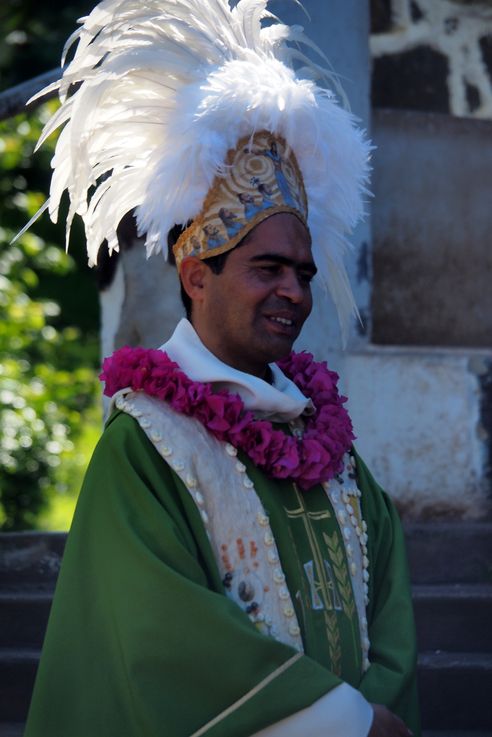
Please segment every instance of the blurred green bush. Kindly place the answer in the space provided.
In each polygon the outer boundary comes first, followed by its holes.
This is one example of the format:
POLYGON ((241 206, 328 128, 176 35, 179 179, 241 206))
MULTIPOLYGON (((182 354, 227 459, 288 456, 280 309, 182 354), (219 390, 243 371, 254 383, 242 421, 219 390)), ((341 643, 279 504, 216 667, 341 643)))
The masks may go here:
POLYGON ((67 460, 81 434, 88 413, 95 417, 94 406, 98 402, 97 369, 99 363, 97 327, 97 294, 93 280, 84 267, 83 240, 81 233, 73 240, 80 265, 63 250, 64 228, 53 226, 46 215, 12 246, 10 240, 44 202, 49 184, 49 163, 53 150, 53 142, 33 158, 32 152, 44 122, 57 105, 52 102, 30 115, 21 115, 0 124, 0 527, 4 530, 16 530, 36 527, 43 511, 55 493, 71 493, 69 476, 60 470, 61 458, 67 460))

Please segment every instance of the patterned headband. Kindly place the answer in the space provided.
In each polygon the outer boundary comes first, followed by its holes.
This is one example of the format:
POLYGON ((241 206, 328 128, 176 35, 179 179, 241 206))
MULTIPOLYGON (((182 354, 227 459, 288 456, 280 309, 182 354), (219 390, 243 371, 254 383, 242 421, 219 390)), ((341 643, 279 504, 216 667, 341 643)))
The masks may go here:
POLYGON ((216 177, 206 198, 201 212, 181 235, 173 249, 178 271, 184 258, 191 255, 206 259, 233 249, 254 227, 267 218, 278 213, 293 213, 307 226, 307 200, 302 177, 295 155, 284 139, 264 130, 251 136, 241 139, 236 148, 229 150, 223 172, 216 177))

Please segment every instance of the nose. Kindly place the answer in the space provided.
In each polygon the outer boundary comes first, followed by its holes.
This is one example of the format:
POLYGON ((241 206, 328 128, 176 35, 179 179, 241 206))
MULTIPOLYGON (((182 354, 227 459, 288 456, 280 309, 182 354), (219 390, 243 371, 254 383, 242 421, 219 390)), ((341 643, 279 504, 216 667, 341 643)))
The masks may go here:
POLYGON ((304 286, 301 282, 299 277, 295 270, 290 268, 283 271, 282 278, 277 287, 277 296, 287 299, 294 304, 298 304, 302 303, 306 295, 306 291, 304 286))

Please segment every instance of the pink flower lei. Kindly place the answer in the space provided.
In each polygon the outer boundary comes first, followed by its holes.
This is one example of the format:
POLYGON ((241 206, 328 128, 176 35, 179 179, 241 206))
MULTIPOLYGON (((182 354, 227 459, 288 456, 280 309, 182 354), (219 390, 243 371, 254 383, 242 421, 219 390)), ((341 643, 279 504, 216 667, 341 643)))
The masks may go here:
POLYGON ((302 437, 295 437, 273 427, 272 422, 256 419, 251 411, 246 410, 240 397, 229 393, 225 390, 213 391, 211 385, 192 381, 166 353, 159 350, 124 347, 105 359, 100 379, 105 382, 105 395, 112 396, 119 390, 129 387, 134 391, 140 391, 166 402, 175 410, 199 421, 220 441, 227 442, 246 453, 253 463, 270 477, 295 481, 301 489, 306 490, 320 482, 325 482, 339 474, 343 467, 343 456, 350 448, 354 438, 351 421, 344 405, 346 398, 339 395, 337 387, 338 375, 328 369, 326 363, 315 362, 310 353, 291 353, 289 357, 278 362, 280 368, 315 405, 315 412, 305 419, 302 437))

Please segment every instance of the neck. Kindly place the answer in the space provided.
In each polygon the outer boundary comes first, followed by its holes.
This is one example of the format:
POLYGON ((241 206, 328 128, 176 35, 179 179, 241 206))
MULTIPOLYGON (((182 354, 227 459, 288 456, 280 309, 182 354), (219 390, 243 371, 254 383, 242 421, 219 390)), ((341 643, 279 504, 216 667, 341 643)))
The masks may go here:
POLYGON ((272 383, 272 375, 268 363, 262 362, 250 362, 235 355, 222 346, 216 344, 213 337, 208 332, 201 329, 200 325, 192 321, 192 326, 203 344, 217 359, 234 369, 251 375, 263 380, 268 383, 272 383))

